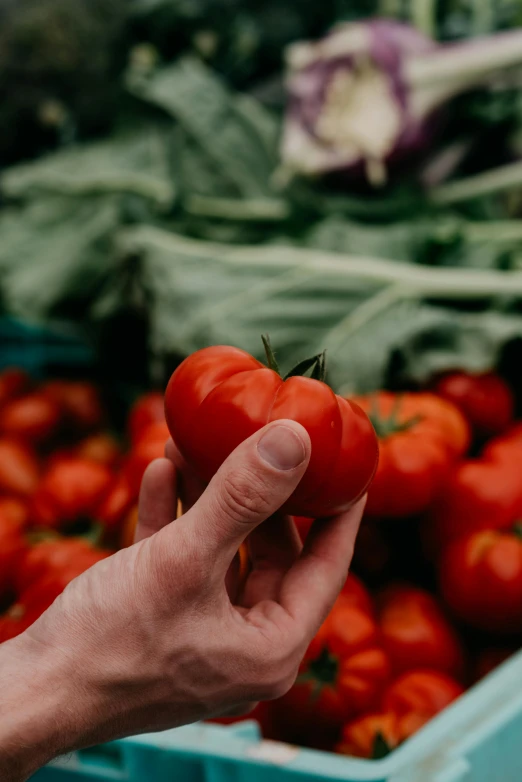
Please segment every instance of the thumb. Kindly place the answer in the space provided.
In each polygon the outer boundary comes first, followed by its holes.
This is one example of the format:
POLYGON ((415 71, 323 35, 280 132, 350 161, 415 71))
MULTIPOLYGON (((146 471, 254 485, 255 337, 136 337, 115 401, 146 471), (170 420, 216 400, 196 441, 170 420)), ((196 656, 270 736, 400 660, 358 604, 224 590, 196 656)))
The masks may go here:
POLYGON ((311 445, 308 433, 300 424, 290 420, 279 420, 268 425, 240 444, 222 465, 201 497, 184 518, 184 523, 193 526, 192 532, 206 549, 213 562, 221 559, 225 571, 243 541, 258 525, 279 510, 294 491, 305 472, 310 458, 311 445))

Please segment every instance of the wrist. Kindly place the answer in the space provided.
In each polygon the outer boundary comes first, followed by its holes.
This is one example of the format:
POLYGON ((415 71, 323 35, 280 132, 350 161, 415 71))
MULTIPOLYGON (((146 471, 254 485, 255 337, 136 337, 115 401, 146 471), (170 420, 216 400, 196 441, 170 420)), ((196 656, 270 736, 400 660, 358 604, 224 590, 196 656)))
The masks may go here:
POLYGON ((34 641, 27 632, 0 646, 0 762, 1 778, 3 782, 21 782, 52 759, 74 748, 81 733, 81 719, 85 717, 85 696, 77 682, 74 670, 60 650, 52 649, 34 641))

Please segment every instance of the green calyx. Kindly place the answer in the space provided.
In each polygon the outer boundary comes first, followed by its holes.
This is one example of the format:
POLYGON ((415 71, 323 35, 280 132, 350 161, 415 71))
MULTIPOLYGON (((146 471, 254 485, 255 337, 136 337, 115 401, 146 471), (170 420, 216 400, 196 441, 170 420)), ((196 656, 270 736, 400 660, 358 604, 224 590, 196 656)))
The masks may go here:
POLYGON ((337 681, 339 667, 338 660, 324 647, 318 657, 309 663, 306 671, 298 676, 297 683, 312 683, 313 695, 318 696, 324 686, 334 687, 337 681))
POLYGON ((265 350, 268 367, 279 374, 283 380, 298 376, 306 376, 306 372, 311 372, 310 377, 325 383, 326 371, 326 351, 309 358, 303 360, 295 366, 284 376, 282 376, 277 360, 268 335, 262 335, 262 340, 265 350))
POLYGON ((377 760, 382 759, 391 753, 391 748, 386 740, 380 731, 376 733, 372 749, 371 760, 377 760))
POLYGON ((380 439, 384 439, 394 434, 409 430, 419 423, 421 416, 415 416, 405 421, 400 421, 400 415, 402 400, 402 395, 397 395, 392 409, 388 417, 382 416, 378 406, 377 395, 373 395, 371 402, 371 406, 368 415, 377 435, 380 439))

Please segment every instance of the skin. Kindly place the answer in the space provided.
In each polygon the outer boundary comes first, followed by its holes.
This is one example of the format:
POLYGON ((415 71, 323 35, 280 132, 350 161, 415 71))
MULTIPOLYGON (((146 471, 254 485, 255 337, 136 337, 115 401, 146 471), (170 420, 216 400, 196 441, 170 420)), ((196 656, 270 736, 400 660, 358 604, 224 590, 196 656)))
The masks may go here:
POLYGON ((148 467, 142 486, 136 544, 95 565, 72 583, 44 615, 27 632, 0 646, 0 765, 2 782, 21 782, 52 758, 65 752, 141 732, 157 731, 222 714, 242 713, 254 702, 282 696, 293 685, 303 654, 333 604, 346 578, 364 501, 342 516, 318 521, 302 549, 293 523, 276 513, 297 486, 308 465, 311 448, 306 429, 292 421, 276 421, 253 435, 231 454, 204 492, 181 467, 172 442, 167 449, 168 459, 158 459, 148 467), (231 568, 239 547, 247 538, 253 570, 241 589, 231 568), (175 522, 177 500, 176 481, 187 511, 175 522))

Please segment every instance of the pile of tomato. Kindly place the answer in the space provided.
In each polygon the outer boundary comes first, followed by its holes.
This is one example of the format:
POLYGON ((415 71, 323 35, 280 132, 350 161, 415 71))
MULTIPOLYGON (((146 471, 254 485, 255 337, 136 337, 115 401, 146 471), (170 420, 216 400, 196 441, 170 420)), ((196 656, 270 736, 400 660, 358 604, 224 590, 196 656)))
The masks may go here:
MULTIPOLYGON (((383 391, 353 400, 369 415, 379 438, 379 466, 369 490, 365 514, 356 545, 352 571, 333 610, 308 649, 295 686, 281 700, 258 706, 254 713, 266 737, 363 758, 381 758, 403 742, 522 645, 522 423, 515 420, 513 393, 503 379, 493 373, 474 375, 455 371, 437 379, 424 391, 397 393, 383 391)), ((295 521, 304 540, 314 519, 299 517, 295 521)))
POLYGON ((9 369, 0 373, 0 642, 13 638, 33 623, 75 577, 116 550, 132 543, 137 516, 137 502, 142 475, 150 461, 163 455, 168 432, 164 418, 163 394, 151 392, 138 399, 130 411, 125 436, 117 437, 110 431, 108 418, 98 388, 90 382, 59 380, 37 383, 20 369, 9 369))
MULTIPOLYGON (((202 352, 184 363, 167 390, 167 410, 176 410, 191 383, 190 410, 169 424, 189 461, 200 467, 205 481, 237 442, 261 426, 267 415, 309 420, 316 459, 310 464, 307 486, 293 496, 294 507, 336 507, 349 496, 354 500, 364 491, 376 463, 376 432, 380 455, 355 550, 353 569, 334 607, 305 654, 296 684, 281 700, 259 705, 254 712, 266 737, 366 758, 382 757, 403 742, 522 645, 522 421, 516 422, 513 394, 504 380, 494 373, 471 375, 456 371, 439 378, 427 390, 399 393, 383 391, 346 402, 313 378, 284 379, 236 349, 220 348, 202 352), (320 475, 333 449, 321 448, 321 417, 328 406, 338 424, 336 464, 328 467, 326 484, 320 475), (264 383, 264 400, 247 417, 234 408, 218 417, 212 405, 236 404, 244 398, 246 380, 256 389, 264 383), (216 449, 198 452, 188 412, 216 438, 216 449), (353 467, 346 484, 341 474, 348 463, 353 467), (230 431, 231 413, 237 416, 237 431, 230 431), (275 410, 272 398, 277 394, 281 410, 275 410), (228 385, 236 390, 225 398, 228 385)), ((165 421, 163 393, 153 391, 140 397, 130 409, 124 434, 113 434, 99 389, 92 383, 64 380, 36 382, 16 368, 0 372, 0 643, 21 633, 45 610, 72 579, 117 549, 132 544, 141 479, 149 462, 162 455, 169 432, 165 421)), ((315 519, 295 516, 304 541, 315 519)))

